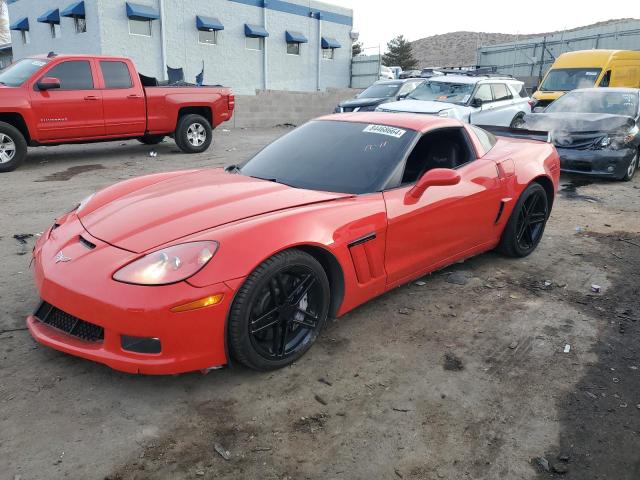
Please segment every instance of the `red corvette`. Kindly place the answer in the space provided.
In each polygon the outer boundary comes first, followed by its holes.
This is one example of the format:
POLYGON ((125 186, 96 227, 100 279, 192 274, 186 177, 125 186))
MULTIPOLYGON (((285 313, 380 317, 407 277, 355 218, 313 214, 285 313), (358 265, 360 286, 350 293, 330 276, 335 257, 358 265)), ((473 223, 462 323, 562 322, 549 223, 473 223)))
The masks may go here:
POLYGON ((531 253, 541 240, 559 182, 559 158, 552 144, 499 137, 452 119, 410 114, 352 113, 324 117, 303 125, 272 143, 241 166, 165 173, 128 180, 98 192, 61 217, 41 236, 34 249, 35 279, 42 303, 26 322, 34 338, 45 345, 130 373, 172 374, 229 364, 231 357, 255 370, 280 368, 298 359, 312 346, 328 316, 340 316, 372 298, 413 279, 457 261, 498 247, 503 253, 520 258, 531 253))

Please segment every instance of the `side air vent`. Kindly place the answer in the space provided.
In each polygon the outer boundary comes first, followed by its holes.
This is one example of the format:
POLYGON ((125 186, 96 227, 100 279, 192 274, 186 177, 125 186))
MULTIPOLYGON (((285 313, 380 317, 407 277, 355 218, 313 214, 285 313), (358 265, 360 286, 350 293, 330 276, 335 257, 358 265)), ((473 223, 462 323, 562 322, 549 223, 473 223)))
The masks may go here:
POLYGON ((87 248, 91 250, 97 247, 96 246, 94 243, 93 243, 87 240, 81 235, 78 238, 80 243, 86 247, 87 248))

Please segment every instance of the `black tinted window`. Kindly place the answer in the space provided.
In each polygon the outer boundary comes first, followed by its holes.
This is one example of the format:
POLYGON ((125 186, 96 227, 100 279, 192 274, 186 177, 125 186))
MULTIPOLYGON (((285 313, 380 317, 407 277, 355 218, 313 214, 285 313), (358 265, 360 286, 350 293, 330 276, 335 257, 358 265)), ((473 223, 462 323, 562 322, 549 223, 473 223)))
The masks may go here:
POLYGON ((511 96, 505 84, 493 84, 492 86, 493 90, 494 98, 495 101, 506 100, 511 98, 511 96))
POLYGON ((106 88, 111 88, 115 89, 122 88, 128 88, 132 87, 132 80, 127 66, 124 62, 116 61, 101 61, 100 65, 106 88))
POLYGON ((296 129, 272 143, 243 165, 241 169, 242 174, 259 178, 272 180, 299 188, 315 190, 357 194, 368 193, 381 190, 404 157, 405 153, 415 137, 416 131, 373 124, 333 121, 312 121, 296 129))
POLYGON ((88 90, 94 88, 93 78, 89 61, 68 61, 57 65, 47 72, 44 76, 58 78, 61 83, 61 89, 66 90, 88 90))

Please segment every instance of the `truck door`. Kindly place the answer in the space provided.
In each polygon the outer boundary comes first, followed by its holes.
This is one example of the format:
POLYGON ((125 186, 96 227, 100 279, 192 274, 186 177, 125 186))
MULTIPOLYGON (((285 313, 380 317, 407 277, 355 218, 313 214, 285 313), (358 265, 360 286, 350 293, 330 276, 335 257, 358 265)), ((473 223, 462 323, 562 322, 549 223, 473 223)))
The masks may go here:
POLYGON ((102 90, 105 118, 105 128, 107 136, 142 136, 146 129, 146 107, 143 89, 139 82, 134 80, 131 70, 126 62, 117 60, 99 60, 99 66, 103 81, 102 90))
POLYGON ((91 60, 68 60, 57 64, 47 70, 39 77, 38 81, 46 77, 57 78, 60 82, 60 89, 39 90, 36 82, 30 93, 32 110, 37 124, 37 140, 46 142, 98 138, 104 135, 104 123, 102 97, 101 91, 95 88, 94 75, 91 60))

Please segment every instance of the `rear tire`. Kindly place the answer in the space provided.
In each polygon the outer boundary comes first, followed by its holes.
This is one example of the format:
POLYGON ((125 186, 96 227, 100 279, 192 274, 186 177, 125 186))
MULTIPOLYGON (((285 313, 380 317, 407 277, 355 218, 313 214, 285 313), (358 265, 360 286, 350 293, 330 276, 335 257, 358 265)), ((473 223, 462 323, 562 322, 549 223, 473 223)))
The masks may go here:
POLYGON ((632 160, 625 174, 621 179, 621 181, 631 181, 634 177, 637 171, 639 166, 640 156, 640 149, 638 149, 635 156, 632 160))
POLYGON ((326 273, 318 261, 310 255, 300 250, 292 249, 277 254, 266 260, 251 273, 236 295, 231 308, 228 321, 229 345, 232 356, 241 363, 254 370, 265 371, 281 368, 291 364, 304 355, 316 340, 325 322, 329 312, 330 288, 326 273))
POLYGON ((511 128, 522 128, 524 124, 524 115, 525 115, 522 111, 515 116, 511 122, 510 127, 511 128))
POLYGON ((208 149, 212 142, 212 128, 208 120, 201 115, 193 114, 189 114, 180 118, 175 133, 175 141, 177 145, 183 152, 191 154, 196 153, 202 153, 208 149))
POLYGON ((4 122, 0 122, 0 172, 7 172, 15 170, 24 160, 27 155, 27 144, 25 139, 21 132, 11 125, 4 122))
POLYGON ((156 145, 160 143, 164 140, 165 136, 163 135, 145 135, 137 139, 139 142, 146 145, 156 145))
POLYGON ((534 251, 542 238, 549 215, 549 200, 543 186, 537 183, 531 183, 523 192, 518 200, 503 232, 498 250, 510 257, 526 257, 534 251))

